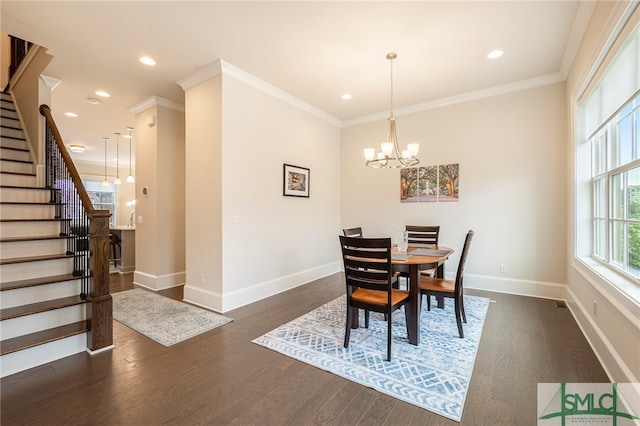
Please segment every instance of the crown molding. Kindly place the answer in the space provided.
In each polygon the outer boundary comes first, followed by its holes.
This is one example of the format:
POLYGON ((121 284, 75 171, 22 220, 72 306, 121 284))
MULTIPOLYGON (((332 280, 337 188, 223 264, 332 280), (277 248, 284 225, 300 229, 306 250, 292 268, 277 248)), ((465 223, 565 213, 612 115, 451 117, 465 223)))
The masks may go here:
MULTIPOLYGON (((396 117, 415 113, 423 111, 481 99, 529 89, 533 88, 558 83, 566 80, 560 72, 546 75, 526 80, 488 88, 436 100, 396 109, 393 110, 396 117)), ((348 127, 388 118, 388 113, 379 113, 341 122, 343 127, 348 127)))
POLYGON ((54 90, 62 81, 62 80, 42 74, 40 74, 40 78, 43 82, 49 89, 54 90))
POLYGON ((317 108, 270 84, 228 63, 220 60, 223 75, 229 76, 269 95, 293 106, 333 125, 337 127, 342 127, 342 122, 336 118, 317 108))
POLYGON ((219 75, 231 77, 271 96, 293 106, 333 125, 337 127, 342 127, 342 122, 336 118, 276 87, 220 59, 211 64, 204 67, 184 78, 177 81, 177 84, 181 86, 185 91, 196 85, 219 75))
POLYGON ((184 91, 189 89, 196 85, 221 74, 222 72, 222 60, 218 60, 210 64, 179 80, 176 83, 181 86, 184 91))
POLYGON ((144 111, 154 107, 162 107, 182 112, 186 111, 184 105, 161 97, 155 96, 151 96, 143 101, 128 108, 130 112, 137 114, 144 111))

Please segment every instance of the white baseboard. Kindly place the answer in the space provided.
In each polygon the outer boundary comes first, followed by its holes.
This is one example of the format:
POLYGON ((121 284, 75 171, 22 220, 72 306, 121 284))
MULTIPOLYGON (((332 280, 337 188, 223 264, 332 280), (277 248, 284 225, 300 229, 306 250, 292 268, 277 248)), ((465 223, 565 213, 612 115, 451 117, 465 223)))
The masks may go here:
POLYGON ((157 276, 138 271, 134 271, 133 284, 137 285, 156 291, 184 285, 186 280, 186 272, 184 271, 157 276))
POLYGON ((589 310, 583 305, 570 288, 568 290, 568 305, 576 322, 593 350, 611 381, 621 383, 638 383, 640 378, 635 377, 620 357, 615 349, 606 336, 593 320, 589 310))
POLYGON ((333 262, 328 264, 323 265, 293 274, 260 283, 238 290, 222 294, 217 293, 194 285, 186 284, 184 290, 184 301, 209 309, 222 313, 235 309, 308 283, 341 271, 342 262, 333 262))
MULTIPOLYGON (((525 296, 558 300, 567 300, 567 285, 558 283, 554 283, 489 276, 470 274, 464 274, 464 288, 481 290, 525 296)), ((446 278, 455 279, 455 272, 450 278, 448 273, 446 278)))

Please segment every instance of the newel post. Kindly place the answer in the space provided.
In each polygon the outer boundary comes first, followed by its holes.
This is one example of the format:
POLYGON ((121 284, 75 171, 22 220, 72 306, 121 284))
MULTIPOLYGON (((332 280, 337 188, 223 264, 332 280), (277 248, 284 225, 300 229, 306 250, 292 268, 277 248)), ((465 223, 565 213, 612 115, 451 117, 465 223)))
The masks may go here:
POLYGON ((113 322, 112 299, 109 286, 109 250, 110 246, 109 235, 109 219, 111 215, 108 210, 95 210, 87 213, 89 220, 90 245, 92 264, 90 268, 92 272, 91 286, 87 299, 87 321, 91 321, 87 341, 88 350, 94 351, 108 347, 113 345, 113 322))

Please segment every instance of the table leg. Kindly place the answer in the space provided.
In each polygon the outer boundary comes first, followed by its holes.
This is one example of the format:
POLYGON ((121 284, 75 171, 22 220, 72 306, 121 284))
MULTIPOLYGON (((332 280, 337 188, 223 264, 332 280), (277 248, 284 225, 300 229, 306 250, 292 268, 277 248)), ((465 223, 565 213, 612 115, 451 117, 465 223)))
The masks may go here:
MULTIPOLYGON (((444 262, 442 262, 436 269, 435 276, 438 278, 444 278, 445 275, 444 270, 444 262)), ((445 302, 443 297, 439 296, 437 298, 436 296, 437 306, 438 308, 443 309, 445 306, 445 302)))
POLYGON ((419 345, 420 341, 420 299, 419 276, 419 265, 415 264, 416 265, 410 265, 409 289, 410 293, 409 302, 404 306, 407 311, 407 330, 410 344, 419 345))

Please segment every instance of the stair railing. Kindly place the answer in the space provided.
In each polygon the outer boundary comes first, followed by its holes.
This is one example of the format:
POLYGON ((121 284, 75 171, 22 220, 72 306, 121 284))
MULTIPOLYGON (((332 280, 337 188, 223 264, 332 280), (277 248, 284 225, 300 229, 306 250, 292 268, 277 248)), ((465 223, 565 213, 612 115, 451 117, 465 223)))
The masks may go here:
POLYGON ((74 273, 81 281, 81 297, 87 300, 87 318, 89 329, 87 344, 91 351, 107 348, 113 344, 112 308, 112 299, 109 288, 109 219, 111 215, 108 210, 95 210, 70 155, 67 150, 53 118, 49 106, 41 104, 39 111, 45 118, 45 184, 51 193, 51 204, 55 205, 55 217, 61 220, 61 235, 67 238, 67 254, 74 257, 74 273))
POLYGON ((9 81, 15 73, 22 63, 33 44, 14 36, 10 36, 11 56, 9 70, 9 81))

